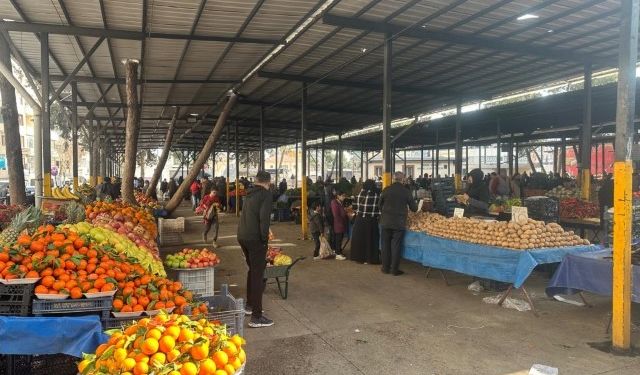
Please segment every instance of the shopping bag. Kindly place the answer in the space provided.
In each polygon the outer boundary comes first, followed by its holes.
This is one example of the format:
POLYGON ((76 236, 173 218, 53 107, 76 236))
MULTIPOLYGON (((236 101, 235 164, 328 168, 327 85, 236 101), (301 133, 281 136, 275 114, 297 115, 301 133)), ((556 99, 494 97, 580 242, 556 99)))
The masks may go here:
POLYGON ((320 235, 320 246, 319 255, 321 259, 326 259, 334 257, 335 255, 329 244, 329 243, 324 235, 320 235))

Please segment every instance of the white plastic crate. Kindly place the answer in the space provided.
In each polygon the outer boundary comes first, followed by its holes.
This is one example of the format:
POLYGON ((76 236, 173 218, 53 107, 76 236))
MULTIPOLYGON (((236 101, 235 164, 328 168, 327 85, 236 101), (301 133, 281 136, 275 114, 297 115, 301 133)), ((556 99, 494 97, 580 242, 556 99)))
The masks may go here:
POLYGON ((183 239, 181 234, 177 233, 173 233, 169 232, 170 233, 161 233, 159 236, 159 245, 167 246, 178 245, 183 243, 183 239))
POLYGON ((195 296, 202 297, 209 297, 214 296, 214 281, 215 267, 206 267, 208 268, 194 269, 174 269, 170 272, 175 275, 173 278, 178 280, 182 283, 183 287, 193 292, 195 296))
POLYGON ((164 219, 162 218, 158 219, 159 232, 170 233, 168 232, 179 233, 184 233, 185 229, 185 217, 180 217, 175 219, 164 219))

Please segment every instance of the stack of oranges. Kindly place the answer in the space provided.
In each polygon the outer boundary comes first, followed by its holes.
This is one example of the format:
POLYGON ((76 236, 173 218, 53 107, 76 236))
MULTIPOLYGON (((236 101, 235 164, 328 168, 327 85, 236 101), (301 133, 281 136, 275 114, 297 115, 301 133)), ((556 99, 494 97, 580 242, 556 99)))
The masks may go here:
MULTIPOLYGON (((182 288, 182 283, 150 274, 142 266, 106 245, 97 245, 86 237, 65 229, 58 229, 49 225, 41 227, 32 235, 21 235, 13 246, 0 249, 0 275, 5 279, 24 278, 40 278, 35 288, 36 294, 66 294, 75 299, 82 298, 84 293, 116 291, 113 304, 114 311, 127 312, 176 308, 176 312, 181 312, 193 299, 192 293, 182 288)), ((206 306, 202 304, 194 311, 206 311, 206 306)))
POLYGON ((97 374, 141 375, 148 374, 189 375, 232 375, 238 373, 247 359, 244 349, 245 341, 238 335, 229 337, 224 327, 204 319, 192 320, 187 316, 162 312, 154 317, 142 319, 126 327, 108 332, 111 336, 108 341, 97 348, 96 353, 86 355, 78 365, 79 373, 83 375, 97 374))

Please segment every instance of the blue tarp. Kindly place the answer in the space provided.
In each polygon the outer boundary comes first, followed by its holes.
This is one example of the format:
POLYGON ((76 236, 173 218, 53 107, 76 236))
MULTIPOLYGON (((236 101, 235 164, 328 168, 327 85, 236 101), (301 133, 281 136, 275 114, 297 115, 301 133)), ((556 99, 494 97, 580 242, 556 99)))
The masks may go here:
POLYGON ((98 316, 72 317, 18 317, 0 316, 0 354, 13 355, 33 355, 56 354, 61 353, 81 358, 82 353, 89 353, 94 352, 98 345, 107 341, 108 337, 104 332, 98 316))
POLYGON ((599 247, 591 245, 583 246, 529 250, 515 250, 481 245, 431 236, 421 232, 406 231, 403 247, 403 258, 417 262, 425 266, 449 270, 469 275, 513 284, 517 289, 522 285, 536 266, 540 264, 561 262, 565 255, 568 254, 597 251, 599 247))
MULTIPOLYGON (((569 255, 563 260, 550 281, 545 293, 550 296, 561 294, 573 294, 582 291, 586 291, 606 296, 612 295, 612 260, 607 258, 612 256, 611 248, 591 253, 569 255)), ((632 291, 632 301, 640 304, 640 267, 636 266, 632 266, 632 278, 633 282, 632 291)))

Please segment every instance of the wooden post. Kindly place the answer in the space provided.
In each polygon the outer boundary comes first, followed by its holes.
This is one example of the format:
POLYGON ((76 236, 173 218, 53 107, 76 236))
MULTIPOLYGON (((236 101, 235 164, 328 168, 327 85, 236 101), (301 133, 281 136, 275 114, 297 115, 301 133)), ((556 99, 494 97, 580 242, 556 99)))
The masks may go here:
POLYGON ((192 167, 187 176, 179 187, 174 195, 170 200, 165 207, 166 211, 172 212, 177 208, 182 201, 185 194, 189 188, 191 182, 195 180, 201 168, 205 163, 214 147, 221 134, 229 114, 237 99, 237 95, 232 91, 218 118, 214 127, 205 144, 194 162, 192 167))
MULTIPOLYGON (((171 146, 178 114, 179 110, 177 107, 170 125, 165 138, 165 140, 162 151, 158 160, 158 162, 153 174, 148 188, 145 195, 151 195, 155 191, 165 165, 168 158, 171 146)), ((215 171, 215 165, 214 167, 214 173, 215 171)), ((215 157, 214 162, 215 164, 215 157)))
MULTIPOLYGON (((121 186, 122 199, 127 203, 137 205, 134 195, 133 179, 135 174, 138 138, 139 134, 139 112, 137 82, 138 69, 139 61, 128 58, 125 63, 126 86, 127 104, 127 112, 125 150, 124 171, 121 186)), ((181 194, 177 193, 174 197, 181 194)))

